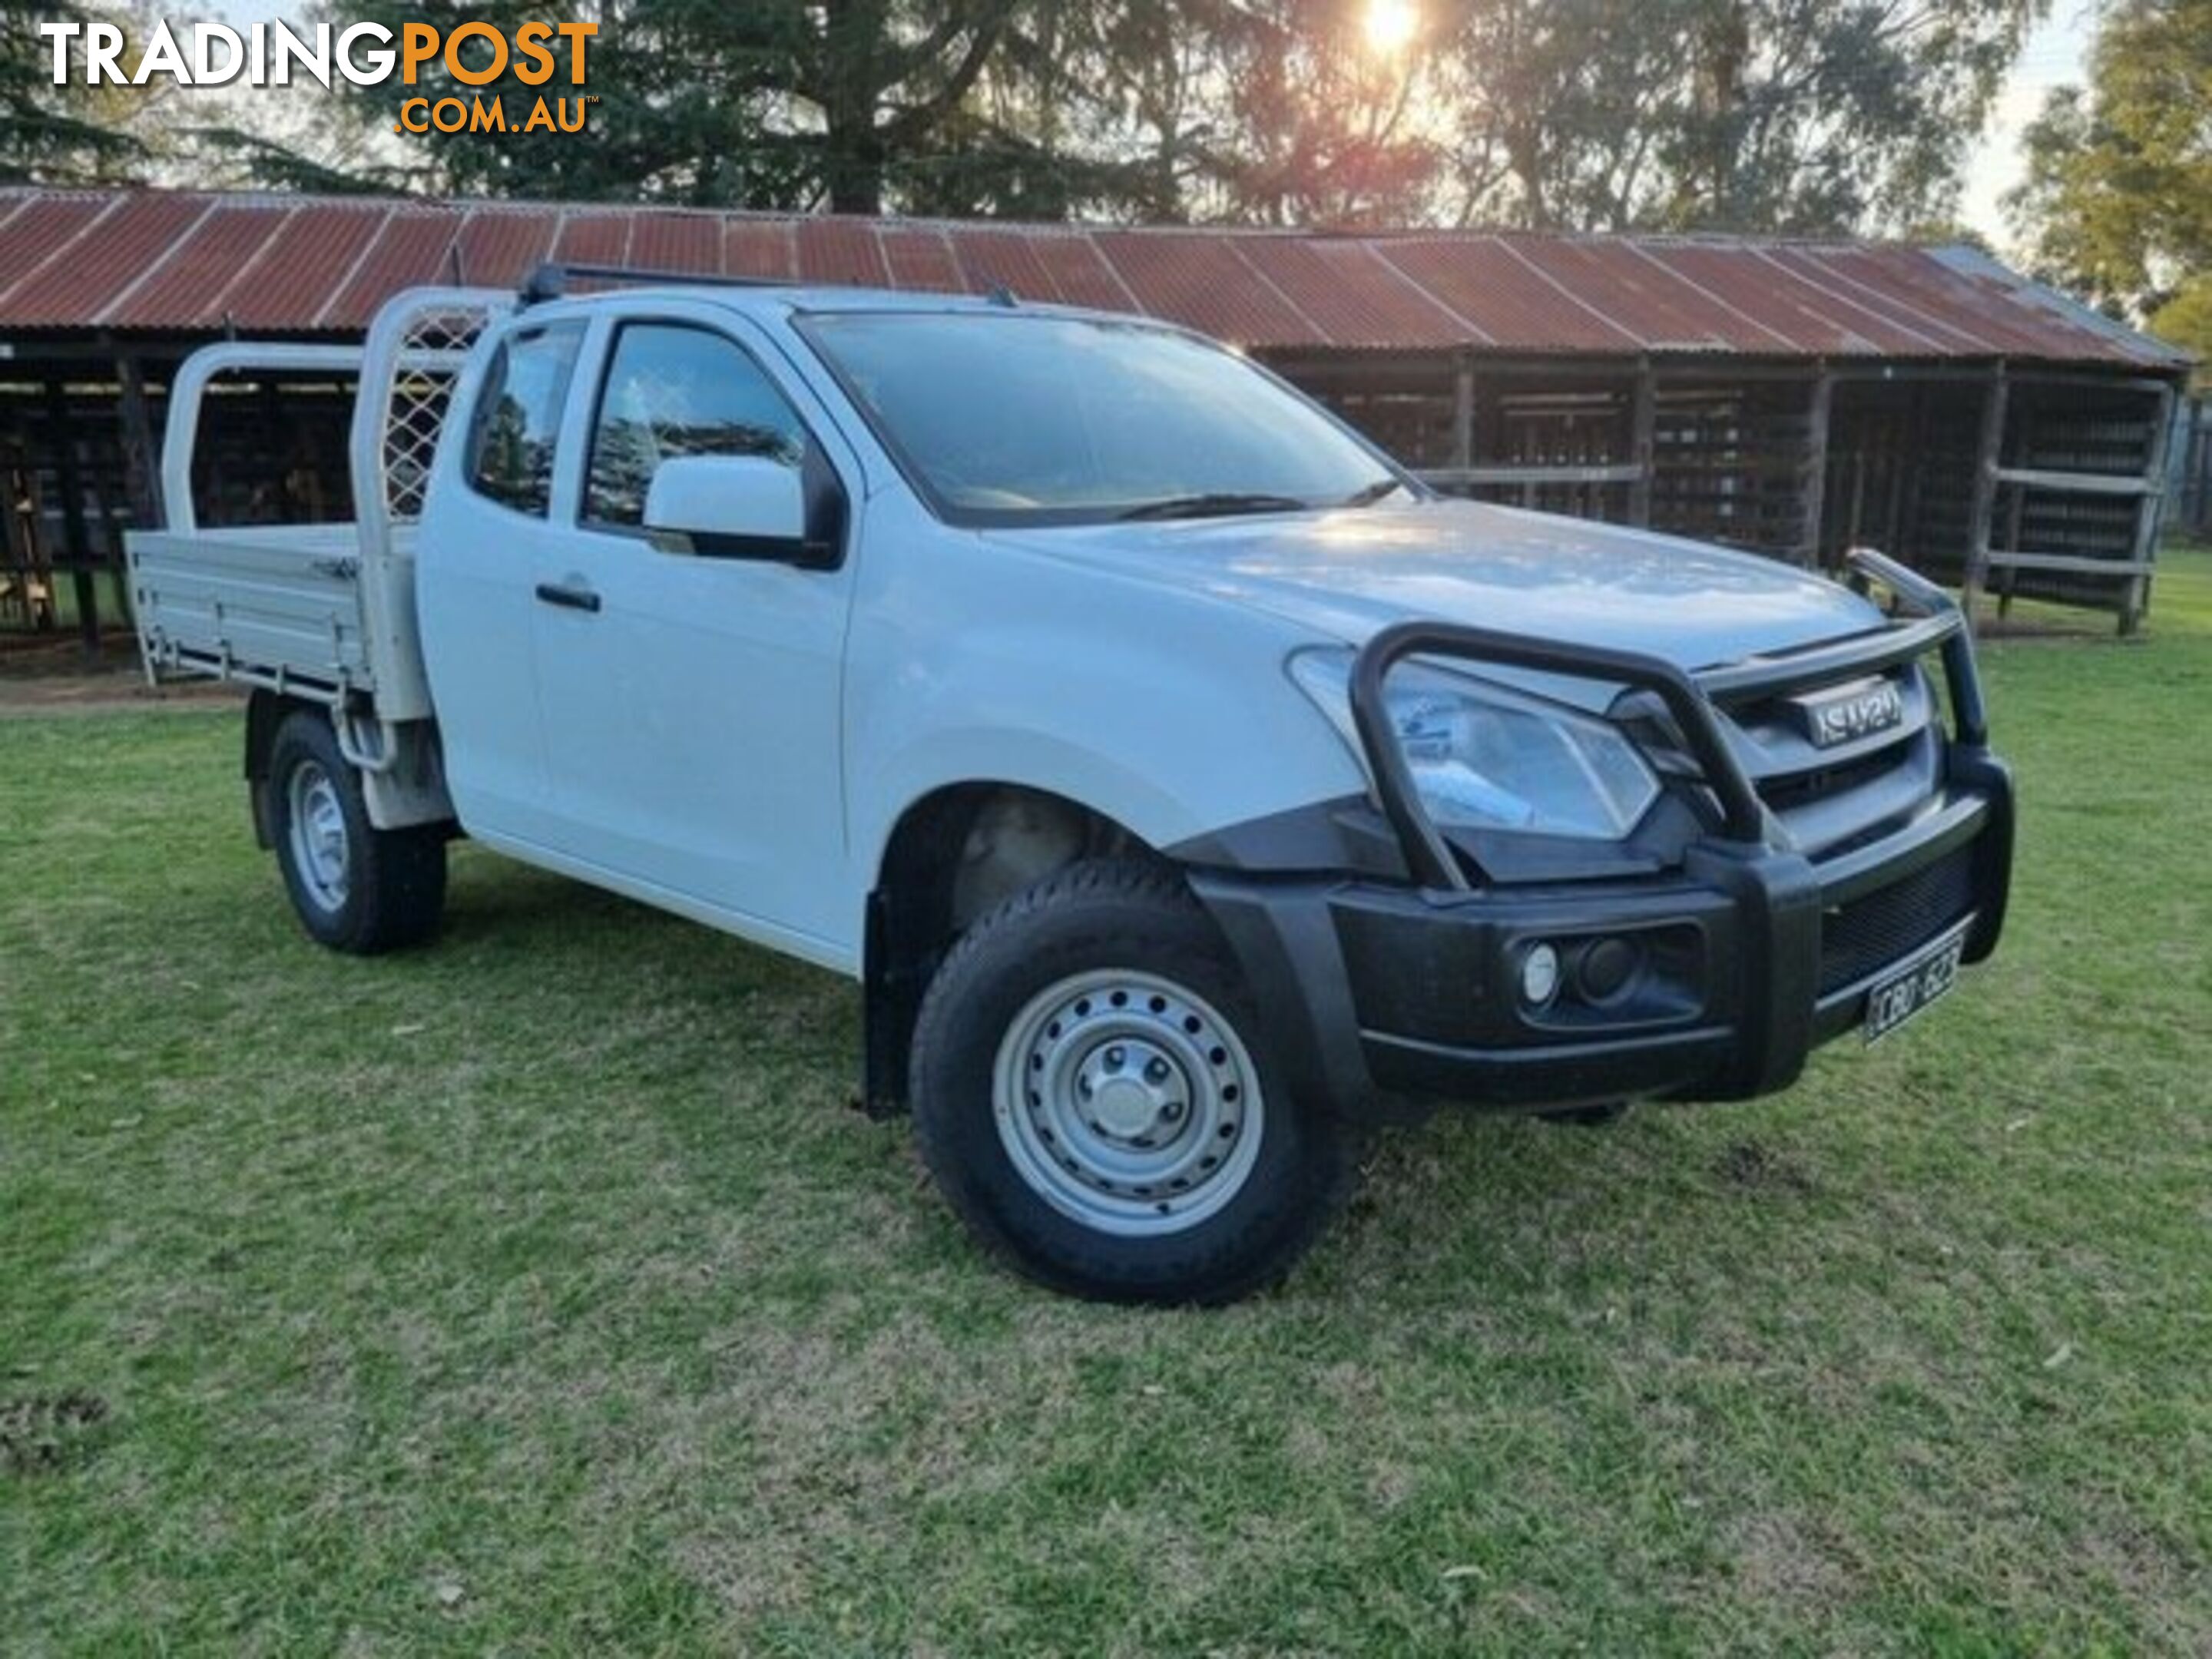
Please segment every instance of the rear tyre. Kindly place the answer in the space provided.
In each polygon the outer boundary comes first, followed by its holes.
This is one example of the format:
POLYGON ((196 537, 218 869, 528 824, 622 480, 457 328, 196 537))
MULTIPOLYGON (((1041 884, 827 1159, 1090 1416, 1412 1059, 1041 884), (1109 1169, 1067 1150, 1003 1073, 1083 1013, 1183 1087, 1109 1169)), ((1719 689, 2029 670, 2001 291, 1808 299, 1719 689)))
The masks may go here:
POLYGON ((264 821, 270 825, 277 861, 294 908, 307 934, 331 949, 368 956, 422 942, 435 933, 441 916, 447 878, 445 836, 439 825, 381 831, 371 824, 357 770, 343 758, 329 721, 319 713, 302 710, 286 717, 271 745, 264 821))
POLYGON ((1236 965, 1212 921, 1172 872, 1134 861, 1090 860, 1071 866, 1012 898, 973 925, 936 972, 919 1013, 911 1066, 913 1104, 921 1156, 954 1208, 982 1243, 1030 1277, 1057 1290, 1094 1299, 1169 1304, 1227 1303, 1277 1281, 1321 1233, 1356 1179, 1353 1137, 1323 1110, 1294 1097, 1271 1066, 1236 965))

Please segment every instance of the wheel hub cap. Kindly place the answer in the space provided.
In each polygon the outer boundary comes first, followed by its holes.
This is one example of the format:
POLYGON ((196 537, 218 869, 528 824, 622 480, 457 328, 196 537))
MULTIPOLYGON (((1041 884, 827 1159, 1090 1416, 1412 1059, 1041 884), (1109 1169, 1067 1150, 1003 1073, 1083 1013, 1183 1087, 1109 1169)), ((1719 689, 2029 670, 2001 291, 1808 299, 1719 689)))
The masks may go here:
POLYGON ((1078 1094, 1089 1101, 1095 1121, 1103 1132, 1128 1141, 1167 1127, 1181 1115, 1190 1091, 1189 1083, 1176 1062, 1151 1043, 1136 1041, 1098 1045, 1081 1064, 1077 1073, 1078 1094))
POLYGON ((325 911, 336 912, 343 907, 348 895, 349 849, 345 818, 336 786, 321 765, 306 761, 293 770, 287 787, 289 836, 294 866, 309 898, 325 911))
POLYGON ((1163 976, 1107 969, 1069 977, 1041 992, 1014 1018, 1000 1046, 994 1073, 994 1108, 1001 1143, 1023 1180, 1056 1209, 1089 1227, 1127 1237, 1182 1231, 1217 1212, 1241 1190, 1258 1155, 1263 1116, 1256 1067, 1231 1024, 1204 999, 1163 976))

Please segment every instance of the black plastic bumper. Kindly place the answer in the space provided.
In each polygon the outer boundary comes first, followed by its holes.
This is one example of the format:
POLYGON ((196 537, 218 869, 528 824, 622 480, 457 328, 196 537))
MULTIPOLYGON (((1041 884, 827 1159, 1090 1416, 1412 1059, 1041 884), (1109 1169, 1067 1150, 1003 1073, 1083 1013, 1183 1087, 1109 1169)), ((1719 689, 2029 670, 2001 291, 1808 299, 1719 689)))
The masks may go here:
POLYGON ((1697 847, 1678 878, 1522 890, 1438 890, 1370 882, 1279 879, 1217 871, 1193 872, 1193 884, 1240 957, 1265 1023, 1264 1039, 1293 1087, 1354 1116, 1405 1117, 1440 1099, 1503 1110, 1539 1109, 1638 1097, 1741 1099, 1787 1087, 1813 1048, 1858 1024, 1870 988, 1899 963, 1964 927, 1967 962, 1988 956, 2002 926, 2011 864, 2012 790, 2006 769, 1991 757, 1954 757, 1954 787, 1913 825, 1862 853, 1818 868, 1797 854, 1718 841, 1697 847), (1623 941, 1634 966, 1606 997, 1579 995, 1580 963, 1603 941, 1623 941), (1518 983, 1523 954, 1540 941, 1560 953, 1562 987, 1542 1007, 1529 1006, 1518 983), (1856 917, 1876 915, 1871 952, 1856 917))
MULTIPOLYGON (((1546 1109, 1632 1098, 1732 1099, 1778 1091, 1796 1079, 1811 1049, 1863 1020, 1869 991, 1900 964, 1963 930, 1967 963, 1994 950, 2007 908, 2014 801, 2009 771, 1987 750, 1978 684, 1962 629, 1921 623, 1838 659, 1802 661, 1753 689, 1863 672, 1863 663, 1942 648, 1955 729, 1946 749, 1943 789, 1906 823, 1869 844, 1814 864, 1774 832, 1722 736, 1716 701, 1745 688, 1694 684, 1664 665, 1449 630, 1411 629, 1370 646, 1354 680, 1374 698, 1395 656, 1449 650, 1548 669, 1565 666, 1661 692, 1713 783, 1723 819, 1665 876, 1522 885, 1473 881, 1420 816, 1370 701, 1364 714, 1382 805, 1401 834, 1414 884, 1197 868, 1191 881, 1239 957, 1261 1013, 1264 1041, 1292 1087, 1355 1117, 1406 1117, 1441 1099, 1504 1110, 1546 1109), (1556 993, 1532 1002, 1522 981, 1526 955, 1541 945, 1559 963, 1556 993)), ((1933 611, 1923 585, 1911 595, 1933 611)))

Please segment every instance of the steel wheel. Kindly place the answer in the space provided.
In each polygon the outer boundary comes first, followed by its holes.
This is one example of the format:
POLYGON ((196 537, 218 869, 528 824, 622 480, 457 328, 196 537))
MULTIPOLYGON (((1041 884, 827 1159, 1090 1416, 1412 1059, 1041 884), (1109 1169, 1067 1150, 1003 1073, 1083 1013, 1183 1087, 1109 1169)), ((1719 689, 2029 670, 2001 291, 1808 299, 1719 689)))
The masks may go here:
POLYGON ((1259 1154, 1266 1118, 1257 1067, 1231 1023, 1205 999, 1162 976, 1111 969, 1064 977, 1032 998, 1011 1023, 999 1048, 994 1074, 994 1109, 1000 1141, 1022 1181, 1057 1211, 1087 1227, 1121 1237, 1158 1237, 1192 1228, 1223 1209, 1245 1185, 1259 1154))
POLYGON ((936 969, 916 1016, 910 1060, 911 1101, 921 1153, 934 1181, 978 1239, 1027 1275, 1056 1290, 1114 1302, 1217 1305, 1274 1284, 1312 1243, 1348 1194, 1357 1175, 1354 1134, 1320 1103, 1279 1078, 1237 963, 1223 935, 1177 869, 1134 857, 1083 860, 1054 872, 971 923, 936 969))
POLYGON ((292 862, 301 887, 308 898, 324 911, 334 915, 344 908, 349 893, 349 843, 345 816, 336 784, 319 762, 307 758, 293 768, 287 781, 288 824, 292 862))

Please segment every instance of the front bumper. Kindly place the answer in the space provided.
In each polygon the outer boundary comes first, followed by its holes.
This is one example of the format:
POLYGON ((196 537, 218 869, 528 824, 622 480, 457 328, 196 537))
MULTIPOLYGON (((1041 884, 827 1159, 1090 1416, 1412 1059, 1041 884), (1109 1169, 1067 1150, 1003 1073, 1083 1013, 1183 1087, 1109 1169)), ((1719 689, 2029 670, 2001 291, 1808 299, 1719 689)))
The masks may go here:
MULTIPOLYGON (((2014 799, 2008 769, 1987 750, 1978 684, 1962 627, 1925 626, 1946 619, 1924 586, 1881 561, 1877 576, 1919 604, 1923 621, 1911 635, 1783 671, 1792 685, 1858 672, 1866 659, 1942 647, 1954 721, 1939 793, 1882 837, 1816 863, 1791 848, 1731 758, 1710 693, 1661 664, 1613 657, 1601 666, 1625 684, 1662 695, 1698 757, 1723 813, 1715 829, 1664 876, 1527 885, 1469 881, 1378 760, 1377 785, 1417 878, 1412 884, 1201 868, 1191 880, 1239 957, 1263 1021, 1262 1038, 1292 1088, 1354 1117, 1405 1117, 1440 1099, 1504 1110, 1547 1109, 1632 1098, 1735 1099, 1780 1090, 1796 1079, 1811 1049, 1862 1021, 1869 990, 1899 963, 1961 929, 1968 963, 1994 950, 2008 906, 2014 799), (1521 963, 1537 943, 1552 945, 1562 962, 1559 993, 1534 1006, 1522 994, 1521 963)), ((1566 648, 1411 629, 1372 645, 1362 665, 1375 691, 1392 656, 1448 648, 1557 668, 1566 648)))

